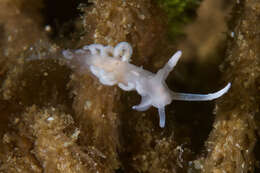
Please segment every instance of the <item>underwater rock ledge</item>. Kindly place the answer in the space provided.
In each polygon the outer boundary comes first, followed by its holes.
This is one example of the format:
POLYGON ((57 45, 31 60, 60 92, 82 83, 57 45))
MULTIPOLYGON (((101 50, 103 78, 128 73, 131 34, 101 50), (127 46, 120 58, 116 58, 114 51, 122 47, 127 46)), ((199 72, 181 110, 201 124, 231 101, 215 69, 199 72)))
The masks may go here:
POLYGON ((256 131, 259 131, 259 124, 257 116, 259 116, 260 98, 259 86, 260 78, 260 49, 259 45, 260 41, 260 35, 259 31, 260 25, 259 21, 260 11, 260 1, 254 0, 247 0, 243 1, 238 1, 238 2, 233 10, 233 18, 230 23, 229 38, 226 53, 227 57, 221 68, 224 71, 225 81, 229 81, 233 84, 228 94, 218 101, 215 108, 216 117, 213 126, 214 127, 210 134, 209 138, 206 143, 206 150, 208 153, 206 157, 202 157, 195 161, 202 172, 254 172, 255 168, 257 154, 255 152, 256 144, 257 140, 256 131))

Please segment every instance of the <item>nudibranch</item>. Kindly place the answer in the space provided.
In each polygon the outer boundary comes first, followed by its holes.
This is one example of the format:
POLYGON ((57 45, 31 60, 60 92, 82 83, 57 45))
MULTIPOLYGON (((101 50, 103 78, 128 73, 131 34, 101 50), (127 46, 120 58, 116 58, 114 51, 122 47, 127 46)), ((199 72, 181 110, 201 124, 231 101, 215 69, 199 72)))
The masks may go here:
POLYGON ((167 86, 165 81, 167 77, 177 63, 180 58, 182 53, 181 51, 177 51, 163 67, 155 74, 135 65, 131 64, 130 62, 133 50, 130 44, 126 42, 121 42, 114 47, 101 45, 102 44, 93 44, 85 46, 81 49, 73 51, 65 50, 63 52, 63 56, 74 64, 76 63, 83 69, 87 68, 93 75, 97 77, 102 84, 110 86, 114 85, 118 85, 118 87, 126 91, 136 90, 139 95, 141 95, 141 103, 132 107, 134 109, 140 111, 144 111, 148 109, 152 106, 157 108, 159 113, 159 124, 162 129, 165 125, 165 106, 169 104, 174 100, 193 101, 203 101, 212 100, 220 97, 228 91, 231 85, 229 82, 223 89, 216 92, 208 94, 196 94, 182 93, 171 91, 167 86))

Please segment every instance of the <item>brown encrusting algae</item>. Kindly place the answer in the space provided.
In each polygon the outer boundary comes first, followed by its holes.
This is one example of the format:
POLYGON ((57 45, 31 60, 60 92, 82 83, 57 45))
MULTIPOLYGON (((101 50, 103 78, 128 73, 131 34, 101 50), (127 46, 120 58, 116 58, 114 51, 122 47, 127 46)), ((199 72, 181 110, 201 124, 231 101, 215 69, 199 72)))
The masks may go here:
MULTIPOLYGON (((196 56, 203 54, 203 61, 193 59, 191 64, 189 57, 195 48, 188 45, 191 35, 190 28, 205 19, 210 19, 210 13, 201 13, 198 18, 184 30, 189 32, 187 39, 170 41, 168 36, 169 26, 174 30, 157 2, 153 0, 81 0, 76 2, 72 0, 65 1, 59 0, 0 0, 0 7, 0 135, 0 173, 43 173, 117 173, 121 172, 128 173, 195 173, 199 172, 212 173, 242 173, 259 171, 260 147, 259 143, 260 127, 259 115, 260 99, 260 37, 259 28, 260 4, 259 0, 244 0, 236 1, 231 15, 227 37, 221 37, 222 42, 213 41, 206 53, 196 52, 196 56), (85 45, 98 44, 115 46, 120 42, 127 42, 133 46, 132 63, 154 73, 164 65, 172 53, 179 49, 175 45, 181 45, 184 56, 166 81, 168 86, 175 91, 194 93, 212 93, 228 83, 232 83, 230 91, 216 102, 198 103, 174 102, 166 106, 166 123, 163 129, 158 126, 158 112, 152 108, 143 112, 132 111, 131 106, 138 104, 140 97, 134 92, 125 92, 114 86, 102 85, 95 76, 81 68, 80 64, 72 64, 62 56, 62 50, 79 49, 85 45), (223 40, 227 43, 226 56, 221 58, 210 54, 221 54, 223 40), (220 65, 221 73, 216 70, 218 65, 220 65), (221 64, 215 63, 225 59, 221 64)), ((216 15, 229 9, 219 6, 213 11, 216 15)), ((209 0, 205 0, 202 7, 213 8, 209 0)), ((222 14, 220 18, 212 20, 222 24, 226 23, 222 14)), ((179 4, 174 0, 167 0, 164 5, 171 4, 179 4)), ((223 33, 225 26, 212 29, 223 33)), ((197 40, 203 35, 203 30, 198 30, 197 40)), ((195 1, 192 1, 194 8, 199 6, 195 1)), ((183 6, 176 9, 183 10, 183 6)))

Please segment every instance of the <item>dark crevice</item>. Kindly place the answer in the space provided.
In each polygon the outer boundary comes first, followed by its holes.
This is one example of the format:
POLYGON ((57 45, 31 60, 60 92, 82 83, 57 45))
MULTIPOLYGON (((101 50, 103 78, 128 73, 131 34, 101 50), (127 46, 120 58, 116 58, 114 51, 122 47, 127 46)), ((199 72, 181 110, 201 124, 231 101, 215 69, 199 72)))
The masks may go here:
POLYGON ((60 65, 57 60, 49 59, 43 60, 31 61, 25 64, 24 70, 21 74, 18 79, 17 86, 21 86, 14 91, 17 93, 15 99, 16 101, 21 103, 26 106, 36 105, 42 107, 48 107, 54 105, 65 105, 70 108, 72 104, 72 99, 70 95, 69 89, 66 84, 69 82, 71 70, 64 65, 60 65))
MULTIPOLYGON (((5 35, 4 24, 0 23, 0 38, 6 38, 5 37, 5 35)), ((4 45, 4 40, 2 39, 0 41, 0 46, 1 50, 4 45)))
POLYGON ((260 144, 259 139, 260 139, 258 136, 257 141, 256 146, 255 146, 253 154, 254 152, 255 155, 256 163, 255 172, 260 172, 260 144))
MULTIPOLYGON (((187 144, 194 154, 194 156, 201 153, 204 148, 205 141, 206 141, 212 129, 215 117, 214 112, 214 106, 216 101, 202 101, 198 102, 180 101, 173 101, 167 108, 167 116, 166 125, 174 127, 175 135, 176 139, 180 139, 181 142, 187 144)), ((221 62, 216 62, 212 63, 208 62, 207 65, 201 65, 195 62, 190 63, 180 63, 172 74, 167 81, 169 88, 175 92, 194 93, 206 94, 215 92, 224 87, 225 83, 220 82, 221 76, 218 66, 221 62)))
POLYGON ((257 141, 254 147, 254 151, 253 151, 256 162, 255 167, 255 172, 258 172, 256 173, 260 172, 260 140, 259 142, 260 138, 260 125, 259 127, 260 123, 260 113, 257 113, 255 117, 255 120, 257 125, 256 140, 257 141))
POLYGON ((75 22, 82 14, 82 13, 78 7, 81 3, 88 5, 88 1, 86 0, 54 0, 56 1, 50 0, 43 0, 44 4, 44 8, 42 9, 43 19, 44 26, 45 26, 49 25, 51 28, 51 32, 50 37, 53 39, 58 38, 62 36, 70 36, 75 30, 75 22))
POLYGON ((186 145, 188 145, 195 155, 201 152, 201 151, 204 147, 204 144, 208 137, 212 129, 212 125, 214 121, 214 117, 215 117, 213 114, 214 102, 187 102, 177 101, 172 103, 174 108, 174 111, 168 111, 170 112, 168 118, 169 122, 173 122, 172 123, 175 128, 175 136, 177 139, 181 139, 186 145))
POLYGON ((115 169, 115 173, 124 173, 124 170, 120 168, 116 170, 115 169))

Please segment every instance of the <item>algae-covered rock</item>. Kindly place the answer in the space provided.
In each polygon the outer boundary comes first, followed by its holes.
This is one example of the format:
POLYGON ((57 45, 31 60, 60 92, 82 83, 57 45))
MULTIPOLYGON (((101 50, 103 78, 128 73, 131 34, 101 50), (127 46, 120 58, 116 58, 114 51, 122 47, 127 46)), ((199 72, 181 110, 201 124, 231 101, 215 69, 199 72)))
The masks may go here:
POLYGON ((8 172, 65 172, 69 173, 76 172, 96 172, 102 170, 95 157, 99 157, 98 152, 95 148, 80 148, 76 142, 81 131, 76 127, 72 117, 68 114, 63 113, 58 109, 53 107, 42 109, 37 108, 36 106, 32 106, 25 111, 22 115, 14 117, 11 124, 15 131, 10 130, 10 131, 4 134, 2 144, 1 160, 5 162, 1 165, 1 170, 8 172))
POLYGON ((201 168, 203 172, 254 172, 256 157, 260 158, 256 154, 254 148, 260 146, 256 146, 257 139, 256 132, 259 127, 257 121, 259 113, 259 79, 260 71, 259 60, 260 55, 259 42, 259 23, 260 5, 260 1, 243 1, 238 4, 234 10, 233 17, 229 32, 235 34, 228 40, 227 58, 222 67, 225 75, 225 80, 232 82, 232 87, 229 93, 217 103, 215 108, 216 118, 211 132, 209 138, 206 143, 206 147, 208 152, 207 156, 199 159, 203 160, 201 168))

